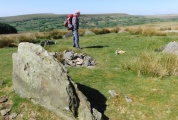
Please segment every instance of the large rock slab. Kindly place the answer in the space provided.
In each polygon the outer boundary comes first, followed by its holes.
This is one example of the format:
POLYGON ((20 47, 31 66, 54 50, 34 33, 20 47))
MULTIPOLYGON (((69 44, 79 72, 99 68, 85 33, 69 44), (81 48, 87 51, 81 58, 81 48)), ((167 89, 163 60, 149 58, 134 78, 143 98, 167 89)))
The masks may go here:
POLYGON ((164 53, 167 53, 174 54, 178 55, 178 42, 172 41, 174 42, 170 42, 166 45, 160 48, 160 51, 164 53))
POLYGON ((95 115, 91 112, 92 108, 91 109, 90 103, 80 90, 78 90, 77 85, 71 79, 68 75, 68 71, 66 69, 54 56, 47 52, 44 48, 39 45, 24 42, 19 44, 17 53, 13 53, 12 57, 13 61, 13 74, 12 72, 13 90, 21 96, 29 99, 33 102, 39 104, 49 110, 53 111, 63 119, 66 120, 76 120, 74 119, 83 120, 99 120, 103 118, 96 117, 101 115, 101 113, 97 111, 95 114, 97 113, 97 116, 95 115))

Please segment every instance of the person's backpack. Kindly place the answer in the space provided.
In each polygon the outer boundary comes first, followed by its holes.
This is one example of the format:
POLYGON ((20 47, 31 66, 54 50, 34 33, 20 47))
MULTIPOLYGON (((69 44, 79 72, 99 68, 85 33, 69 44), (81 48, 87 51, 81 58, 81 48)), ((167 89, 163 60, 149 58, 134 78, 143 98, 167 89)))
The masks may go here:
POLYGON ((68 15, 64 21, 64 26, 68 28, 68 30, 71 30, 72 28, 72 22, 73 14, 68 14, 68 15))

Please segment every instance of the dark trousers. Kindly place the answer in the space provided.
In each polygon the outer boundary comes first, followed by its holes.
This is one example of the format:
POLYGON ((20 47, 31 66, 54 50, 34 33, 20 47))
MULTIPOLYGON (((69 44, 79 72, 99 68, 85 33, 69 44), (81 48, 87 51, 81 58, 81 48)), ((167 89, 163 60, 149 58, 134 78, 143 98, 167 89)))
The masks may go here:
POLYGON ((79 39, 78 30, 73 30, 72 33, 72 46, 78 48, 79 48, 79 39))

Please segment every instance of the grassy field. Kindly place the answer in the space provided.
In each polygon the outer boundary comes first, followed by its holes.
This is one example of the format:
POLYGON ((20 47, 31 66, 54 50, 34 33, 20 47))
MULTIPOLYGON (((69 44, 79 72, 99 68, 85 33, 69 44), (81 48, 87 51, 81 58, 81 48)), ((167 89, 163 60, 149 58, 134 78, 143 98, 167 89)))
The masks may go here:
MULTIPOLYGON (((44 48, 49 51, 55 51, 57 52, 65 50, 72 50, 81 53, 86 53, 94 59, 98 63, 95 68, 90 69, 88 68, 76 68, 68 67, 69 75, 74 82, 78 83, 81 88, 90 101, 92 106, 93 106, 103 113, 106 119, 113 120, 173 120, 178 119, 178 105, 177 101, 178 97, 178 76, 169 75, 165 74, 164 76, 159 75, 154 75, 151 73, 146 73, 139 69, 135 69, 132 67, 137 66, 144 67, 143 64, 139 64, 137 59, 141 59, 143 56, 147 56, 144 60, 145 64, 150 62, 149 60, 149 55, 157 59, 161 57, 166 58, 165 55, 154 51, 172 41, 178 41, 178 35, 156 36, 152 36, 132 35, 126 32, 122 33, 115 33, 100 35, 84 36, 80 37, 80 45, 83 50, 77 50, 71 47, 71 39, 61 39, 57 40, 57 44, 44 48), (117 94, 114 98, 110 98, 109 90, 115 90, 117 94), (115 50, 123 50, 127 52, 124 54, 115 54, 115 50), (124 97, 126 94, 133 102, 127 102, 124 97)), ((40 120, 60 120, 56 115, 36 105, 33 105, 29 100, 20 98, 14 92, 12 89, 12 53, 16 52, 18 48, 0 48, 0 74, 1 72, 0 80, 5 82, 0 89, 0 96, 7 96, 12 104, 12 111, 16 112, 23 115, 18 115, 17 119, 20 120, 32 118, 40 120)), ((157 64, 153 63, 156 68, 157 64)), ((168 54, 167 57, 171 57, 168 54)), ((162 63, 166 65, 166 62, 162 63)))

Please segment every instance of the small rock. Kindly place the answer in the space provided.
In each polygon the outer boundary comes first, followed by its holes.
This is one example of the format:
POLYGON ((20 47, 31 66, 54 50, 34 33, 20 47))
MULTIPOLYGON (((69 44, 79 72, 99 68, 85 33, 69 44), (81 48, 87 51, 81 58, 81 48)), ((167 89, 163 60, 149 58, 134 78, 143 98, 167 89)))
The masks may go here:
POLYGON ((77 58, 76 63, 77 65, 81 65, 83 62, 83 60, 79 58, 77 58))
POLYGON ((69 107, 64 107, 64 111, 65 110, 69 111, 70 110, 69 107))
POLYGON ((46 45, 52 45, 57 44, 53 41, 51 40, 45 40, 43 41, 39 44, 43 47, 46 45))
POLYGON ((5 110, 1 110, 1 115, 4 116, 9 112, 10 112, 10 109, 3 109, 5 110))
POLYGON ((126 94, 124 95, 127 102, 132 102, 132 101, 126 94))
POLYGON ((115 91, 116 90, 109 90, 108 93, 110 93, 111 97, 111 98, 116 96, 117 95, 115 91))
POLYGON ((17 113, 13 113, 8 117, 11 119, 13 119, 17 117, 17 113))
POLYGON ((3 105, 4 109, 10 109, 11 108, 11 104, 7 104, 3 105))
POLYGON ((118 54, 118 50, 116 50, 115 52, 116 56, 118 54))
POLYGON ((1 97, 0 99, 0 103, 6 102, 8 99, 5 97, 1 97))
POLYGON ((99 112, 94 108, 92 109, 93 111, 94 120, 102 120, 102 114, 99 112))
POLYGON ((115 52, 116 56, 118 54, 122 54, 126 53, 126 51, 120 50, 116 50, 115 52))

